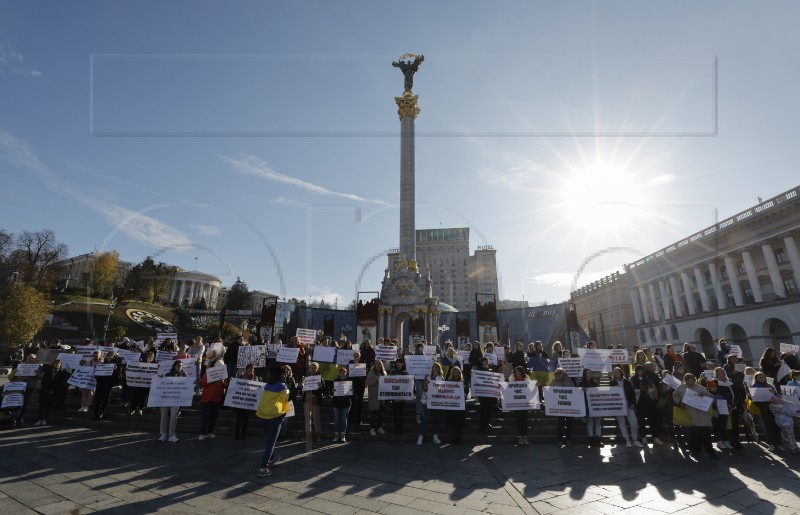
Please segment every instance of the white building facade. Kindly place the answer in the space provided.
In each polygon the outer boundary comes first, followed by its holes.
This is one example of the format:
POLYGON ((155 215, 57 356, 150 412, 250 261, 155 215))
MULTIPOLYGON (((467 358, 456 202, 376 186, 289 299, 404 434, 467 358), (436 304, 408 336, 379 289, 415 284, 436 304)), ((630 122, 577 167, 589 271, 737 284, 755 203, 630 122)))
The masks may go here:
POLYGON ((196 271, 188 271, 179 268, 173 278, 169 291, 169 300, 182 306, 187 306, 191 307, 197 304, 201 299, 205 299, 205 305, 212 310, 217 303, 217 298, 222 284, 219 278, 210 274, 196 271))

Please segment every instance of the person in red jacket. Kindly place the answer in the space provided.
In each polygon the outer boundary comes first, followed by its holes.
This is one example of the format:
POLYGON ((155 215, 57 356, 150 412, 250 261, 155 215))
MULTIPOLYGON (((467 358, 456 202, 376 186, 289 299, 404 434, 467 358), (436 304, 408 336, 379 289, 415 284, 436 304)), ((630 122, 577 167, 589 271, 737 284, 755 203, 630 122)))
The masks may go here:
MULTIPOLYGON (((201 398, 201 418, 199 435, 198 439, 203 440, 207 438, 211 439, 215 438, 214 430, 218 417, 219 411, 225 398, 225 392, 228 382, 228 378, 212 382, 208 382, 208 368, 201 378, 202 395, 201 398)), ((219 360, 213 364, 213 367, 224 367, 225 363, 221 360, 219 360)))

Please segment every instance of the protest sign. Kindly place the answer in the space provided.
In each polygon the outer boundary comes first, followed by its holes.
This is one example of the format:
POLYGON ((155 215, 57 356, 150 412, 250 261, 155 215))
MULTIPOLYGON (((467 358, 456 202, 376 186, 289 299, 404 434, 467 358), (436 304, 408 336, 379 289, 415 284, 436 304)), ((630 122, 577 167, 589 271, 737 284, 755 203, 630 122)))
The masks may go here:
POLYGON ((477 370, 471 370, 471 389, 473 397, 487 397, 496 398, 500 396, 500 388, 499 383, 504 380, 502 374, 492 372, 477 370))
POLYGON ((550 416, 575 417, 585 417, 586 413, 585 398, 582 389, 577 387, 561 387, 547 386, 543 388, 545 408, 545 415, 550 416))
POLYGON ((296 335, 301 343, 305 345, 309 345, 315 342, 316 336, 316 330, 312 329, 298 328, 296 331, 296 335))
POLYGON ((618 386, 612 387, 599 387, 587 388, 585 393, 588 404, 588 416, 593 417, 627 416, 627 400, 625 396, 623 387, 618 386))
POLYGON ((59 353, 64 351, 61 349, 37 349, 35 363, 40 364, 51 364, 57 357, 59 353))
POLYGON ((95 366, 94 372, 94 376, 109 376, 113 375, 116 365, 112 363, 102 363, 104 364, 99 364, 95 366))
POLYGON ((164 377, 154 376, 151 383, 150 393, 148 398, 147 407, 186 407, 191 406, 194 393, 194 381, 189 377, 176 376, 172 377, 164 377))
POLYGON ((300 348, 294 347, 288 347, 284 346, 279 349, 277 354, 276 361, 279 363, 295 364, 298 359, 300 348))
POLYGON ((129 363, 126 367, 126 371, 125 376, 128 387, 150 388, 152 378, 157 374, 159 366, 157 363, 129 363))
POLYGON ((715 372, 712 370, 703 370, 702 372, 702 376, 708 381, 716 379, 715 378, 715 372))
POLYGON ((744 378, 744 382, 747 387, 752 387, 754 383, 755 378, 754 375, 745 375, 744 378))
POLYGON ((367 373, 366 364, 362 363, 357 364, 348 364, 348 373, 349 377, 366 377, 367 373))
POLYGON ((466 364, 470 361, 469 360, 470 351, 466 350, 458 350, 456 351, 457 353, 458 359, 462 364, 466 364))
POLYGON ((628 364, 630 360, 628 351, 625 349, 611 349, 609 355, 609 357, 613 367, 624 365, 628 364))
POLYGON ((406 369, 410 376, 411 374, 416 379, 424 379, 429 376, 430 376, 433 363, 434 363, 434 356, 414 355, 405 356, 406 369))
POLYGON ((800 406, 800 387, 792 386, 787 386, 783 385, 785 386, 781 386, 782 396, 784 400, 800 406))
POLYGON ((713 397, 705 396, 700 395, 693 390, 687 389, 684 394, 682 401, 683 405, 697 409, 704 412, 708 411, 713 401, 713 397))
POLYGON ((296 415, 294 403, 291 399, 288 403, 288 410, 285 416, 286 418, 290 418, 295 416, 296 415))
POLYGON ((465 410, 465 400, 464 383, 456 381, 433 381, 428 384, 427 408, 437 410, 465 410))
POLYGON ((610 372, 612 369, 613 364, 611 360, 611 350, 607 349, 594 349, 578 348, 578 353, 583 367, 593 371, 610 372))
POLYGON ((177 352, 168 351, 164 351, 158 350, 156 354, 156 362, 160 363, 166 361, 171 361, 177 354, 177 352))
POLYGON ((582 377, 582 372, 584 367, 581 358, 560 358, 558 361, 558 366, 563 369, 566 373, 568 377, 574 378, 578 378, 582 377))
POLYGON ((206 382, 211 383, 224 380, 228 378, 227 367, 223 365, 218 365, 220 366, 208 367, 206 370, 206 382))
POLYGON ((254 345, 252 346, 240 346, 237 355, 237 368, 245 368, 251 364, 258 368, 262 368, 266 366, 267 346, 261 345, 254 345))
POLYGON ((305 376, 303 383, 303 391, 314 391, 319 389, 321 385, 322 381, 322 377, 319 375, 312 376, 305 376))
POLYGON ((743 373, 745 370, 747 366, 745 363, 736 363, 734 366, 735 372, 743 373))
POLYGON ((752 402, 770 402, 773 395, 771 388, 761 387, 750 387, 749 391, 752 402))
POLYGON ((13 393, 11 394, 7 394, 3 396, 2 403, 0 406, 0 409, 19 408, 23 406, 24 400, 24 395, 19 393, 13 393))
POLYGON ((3 391, 4 393, 16 391, 24 392, 27 387, 27 383, 20 381, 11 382, 7 383, 3 386, 3 391))
POLYGON ((676 389, 682 384, 681 381, 674 376, 670 374, 666 374, 663 378, 663 382, 673 389, 676 389))
POLYGON ((785 362, 781 361, 781 365, 776 375, 776 376, 779 381, 781 380, 786 376, 791 373, 791 369, 785 362))
POLYGON ((263 387, 265 383, 235 378, 231 379, 223 405, 226 406, 241 409, 256 410, 259 402, 263 387))
POLYGON ((729 345, 730 349, 730 354, 732 354, 736 355, 738 359, 743 359, 744 357, 740 345, 736 344, 731 344, 729 345))
POLYGON ((483 357, 487 359, 490 366, 495 366, 498 364, 497 355, 492 352, 483 352, 483 357))
POLYGON ((77 354, 65 353, 59 353, 57 359, 61 361, 64 369, 69 371, 73 370, 78 367, 81 359, 81 356, 77 354))
POLYGON ((435 356, 437 353, 437 349, 435 345, 424 345, 423 350, 423 355, 428 356, 435 356))
POLYGON ((185 359, 163 361, 158 363, 158 375, 165 375, 170 372, 175 362, 180 361, 183 365, 182 370, 186 375, 194 380, 197 379, 196 375, 197 373, 194 358, 183 358, 185 359))
POLYGON ((273 360, 277 358, 277 353, 278 355, 279 349, 283 346, 280 344, 266 344, 266 353, 265 358, 273 360))
POLYGON ((499 383, 500 388, 502 409, 505 411, 511 411, 540 409, 539 395, 538 386, 536 381, 524 381, 522 382, 503 382, 499 383))
POLYGON ((68 384, 81 389, 96 390, 96 381, 94 377, 94 367, 90 366, 77 366, 74 370, 70 378, 67 382, 68 384))
POLYGON ((723 398, 716 398, 717 408, 719 415, 729 415, 729 411, 727 401, 723 398))
POLYGON ((23 364, 18 365, 14 372, 15 377, 33 377, 37 375, 41 365, 37 364, 23 364))
POLYGON ((334 396, 351 396, 353 392, 352 385, 353 385, 352 381, 334 381, 334 396))
POLYGON ((325 363, 335 363, 336 349, 335 347, 330 347, 316 346, 313 350, 313 360, 318 362, 325 363))
MULTIPOLYGON (((784 354, 787 353, 792 354, 796 354, 800 353, 800 345, 784 343, 780 343, 779 346, 780 350, 780 354, 784 354)), ((37 355, 37 362, 38 360, 38 353, 37 355)))
POLYGON ((157 332, 155 339, 155 344, 157 348, 161 346, 166 339, 170 339, 177 344, 178 338, 178 334, 175 332, 157 332))
POLYGON ((497 345, 493 347, 493 353, 496 357, 498 362, 502 361, 506 359, 506 356, 505 347, 497 345))
POLYGON ((130 363, 135 363, 140 361, 141 357, 141 353, 136 351, 132 351, 123 349, 121 349, 117 352, 117 356, 121 359, 122 363, 126 365, 130 363))
POLYGON ((393 361, 397 359, 397 348, 393 345, 378 345, 375 350, 376 352, 376 359, 382 361, 393 361))
POLYGON ((353 355, 358 351, 346 349, 338 349, 336 355, 336 363, 339 365, 348 365, 353 359, 353 355))
POLYGON ((413 376, 407 375, 393 375, 391 376, 383 376, 379 377, 379 400, 391 400, 396 401, 409 400, 413 399, 414 380, 413 376))

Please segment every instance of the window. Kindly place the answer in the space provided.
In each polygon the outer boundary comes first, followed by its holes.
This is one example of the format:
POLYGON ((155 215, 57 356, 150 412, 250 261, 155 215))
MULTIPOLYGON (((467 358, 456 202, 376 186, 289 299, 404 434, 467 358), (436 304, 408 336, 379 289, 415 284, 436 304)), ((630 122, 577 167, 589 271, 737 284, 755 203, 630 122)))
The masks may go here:
POLYGON ((778 264, 783 264, 788 263, 788 258, 787 260, 784 250, 785 249, 779 248, 775 250, 775 256, 778 264))
POLYGON ((737 266, 737 273, 739 276, 746 275, 746 270, 744 265, 742 262, 738 262, 736 266, 737 266))
POLYGON ((728 279, 728 275, 726 267, 721 267, 720 270, 720 278, 723 280, 728 279))
POLYGON ((736 304, 734 295, 732 291, 726 293, 727 301, 727 302, 729 306, 733 306, 736 304))
POLYGON ((706 285, 711 284, 711 275, 710 271, 705 271, 704 275, 705 283, 706 285))
POLYGON ((671 325, 671 332, 672 340, 676 341, 679 340, 680 340, 678 330, 676 326, 675 325, 671 325))
POLYGON ((744 289, 744 293, 747 303, 755 303, 752 290, 750 287, 744 289))
POLYGON ((783 281, 784 286, 786 290, 787 295, 796 295, 797 293, 797 287, 794 278, 788 278, 783 281))

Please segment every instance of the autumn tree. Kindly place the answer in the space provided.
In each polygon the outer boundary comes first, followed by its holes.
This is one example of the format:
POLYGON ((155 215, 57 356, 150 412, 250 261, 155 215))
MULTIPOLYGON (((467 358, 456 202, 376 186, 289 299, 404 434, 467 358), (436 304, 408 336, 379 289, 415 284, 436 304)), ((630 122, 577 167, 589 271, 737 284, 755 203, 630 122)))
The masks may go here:
POLYGON ((117 283, 118 279, 119 253, 114 251, 100 253, 96 256, 93 266, 93 285, 95 292, 103 296, 111 296, 114 287, 117 283))
POLYGON ((240 310, 247 309, 250 305, 250 292, 245 282, 238 277, 237 279, 228 292, 226 304, 226 308, 232 310, 240 310))
POLYGON ((46 290, 52 281, 56 263, 66 257, 68 247, 62 243, 58 243, 52 230, 47 229, 35 232, 24 231, 16 236, 14 240, 14 249, 11 253, 9 260, 21 282, 41 290, 46 290))
POLYGON ((44 325, 46 316, 49 312, 49 303, 43 294, 33 287, 22 283, 15 283, 6 287, 0 300, 0 344, 20 344, 31 340, 44 325))
POLYGON ((148 256, 145 260, 131 268, 126 277, 125 284, 125 291, 131 291, 131 297, 146 302, 151 303, 155 301, 160 301, 167 296, 172 279, 177 271, 176 267, 167 265, 160 261, 157 265, 152 258, 148 256))

